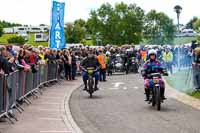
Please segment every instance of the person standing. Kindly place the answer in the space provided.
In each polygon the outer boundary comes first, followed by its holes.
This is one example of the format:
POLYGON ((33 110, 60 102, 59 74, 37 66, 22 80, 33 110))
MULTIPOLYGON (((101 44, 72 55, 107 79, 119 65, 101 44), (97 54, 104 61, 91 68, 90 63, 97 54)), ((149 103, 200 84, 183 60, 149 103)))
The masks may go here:
POLYGON ((173 59, 173 55, 169 48, 167 48, 165 52, 163 54, 163 61, 164 61, 168 71, 170 71, 171 75, 173 72, 172 67, 173 59))
POLYGON ((71 60, 72 62, 71 58, 72 59, 69 51, 67 50, 65 50, 64 53, 64 62, 65 74, 66 80, 71 80, 72 79, 71 72, 71 60))
POLYGON ((193 69, 193 77, 194 85, 197 90, 200 90, 200 48, 196 47, 198 48, 195 48, 194 53, 194 59, 192 63, 193 69))
POLYGON ((104 56, 102 50, 99 50, 99 56, 98 54, 97 58, 101 66, 100 73, 100 81, 104 81, 105 83, 106 79, 106 65, 104 56))
POLYGON ((75 51, 72 51, 72 56, 71 54, 72 60, 72 80, 76 80, 75 77, 76 77, 77 69, 77 59, 75 53, 75 51))

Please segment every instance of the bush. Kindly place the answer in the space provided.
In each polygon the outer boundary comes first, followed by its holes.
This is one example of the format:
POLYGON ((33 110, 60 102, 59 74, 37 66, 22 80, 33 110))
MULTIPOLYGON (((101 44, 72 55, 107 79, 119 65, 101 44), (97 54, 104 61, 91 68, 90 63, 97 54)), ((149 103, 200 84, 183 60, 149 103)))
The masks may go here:
POLYGON ((7 40, 8 42, 9 43, 22 44, 22 45, 25 44, 26 41, 25 41, 24 37, 20 36, 16 36, 12 37, 7 40))

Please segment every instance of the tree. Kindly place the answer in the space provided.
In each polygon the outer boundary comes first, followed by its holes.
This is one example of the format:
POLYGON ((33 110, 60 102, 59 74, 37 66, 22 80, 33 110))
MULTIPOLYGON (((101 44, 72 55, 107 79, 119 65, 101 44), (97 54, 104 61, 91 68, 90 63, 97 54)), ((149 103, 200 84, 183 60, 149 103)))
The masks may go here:
POLYGON ((103 4, 100 8, 95 11, 91 11, 90 16, 90 17, 87 22, 88 33, 92 34, 94 40, 96 40, 100 37, 103 44, 114 44, 118 45, 123 44, 139 43, 142 39, 142 35, 144 20, 144 11, 139 7, 135 4, 132 4, 128 5, 122 2, 117 4, 113 7, 108 3, 103 4))
POLYGON ((3 29, 1 25, 0 26, 0 38, 3 34, 3 29))
POLYGON ((10 23, 3 20, 4 21, 0 21, 0 26, 2 26, 2 28, 12 27, 17 26, 21 26, 21 24, 14 23, 10 23))
POLYGON ((165 44, 169 44, 173 42, 174 36, 176 29, 174 24, 173 26, 173 20, 168 17, 167 15, 162 12, 156 12, 156 10, 151 10, 146 16, 145 23, 146 21, 145 26, 144 35, 145 37, 148 41, 148 43, 155 44, 161 44, 159 45, 165 44))
POLYGON ((66 41, 69 43, 80 43, 82 39, 85 39, 86 33, 85 23, 87 23, 83 20, 79 19, 80 20, 76 20, 74 23, 70 23, 66 24, 65 33, 66 41))
POLYGON ((26 41, 25 41, 24 37, 20 36, 16 36, 12 37, 7 40, 9 44, 10 43, 21 44, 21 45, 25 44, 26 41))
POLYGON ((200 32, 200 19, 196 20, 193 24, 194 30, 197 30, 195 31, 200 32))
POLYGON ((194 29, 193 24, 199 19, 197 17, 193 17, 186 25, 186 28, 189 29, 194 29))

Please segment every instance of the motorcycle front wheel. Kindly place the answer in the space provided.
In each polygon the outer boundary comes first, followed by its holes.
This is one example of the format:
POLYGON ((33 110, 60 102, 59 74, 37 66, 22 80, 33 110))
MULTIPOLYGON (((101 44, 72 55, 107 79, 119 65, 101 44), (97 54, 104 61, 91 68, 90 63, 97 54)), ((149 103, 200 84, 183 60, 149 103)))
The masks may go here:
POLYGON ((89 90, 90 98, 94 97, 93 96, 94 88, 94 82, 93 78, 89 78, 88 83, 89 90))
POLYGON ((161 107, 161 100, 160 91, 160 87, 156 87, 156 96, 157 106, 157 110, 160 111, 161 107))

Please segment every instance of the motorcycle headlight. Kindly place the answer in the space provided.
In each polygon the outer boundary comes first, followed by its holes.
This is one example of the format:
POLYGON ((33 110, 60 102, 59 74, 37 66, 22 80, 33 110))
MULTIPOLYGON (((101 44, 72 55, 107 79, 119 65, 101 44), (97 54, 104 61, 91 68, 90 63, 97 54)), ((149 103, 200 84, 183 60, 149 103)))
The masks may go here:
POLYGON ((93 74, 93 70, 88 70, 88 74, 93 74))

